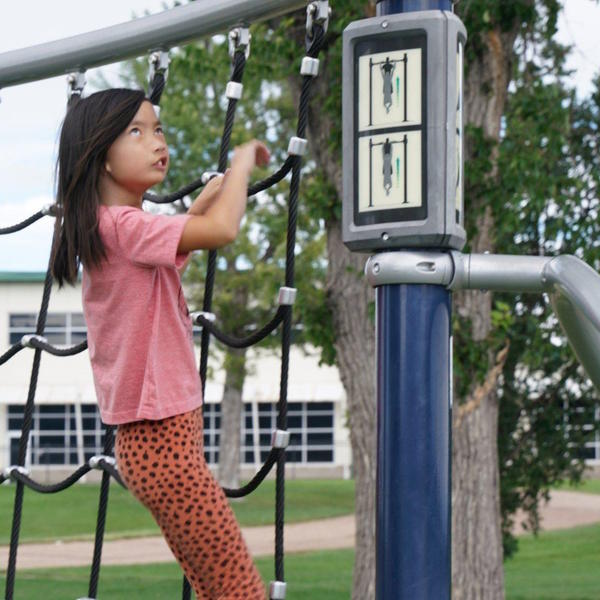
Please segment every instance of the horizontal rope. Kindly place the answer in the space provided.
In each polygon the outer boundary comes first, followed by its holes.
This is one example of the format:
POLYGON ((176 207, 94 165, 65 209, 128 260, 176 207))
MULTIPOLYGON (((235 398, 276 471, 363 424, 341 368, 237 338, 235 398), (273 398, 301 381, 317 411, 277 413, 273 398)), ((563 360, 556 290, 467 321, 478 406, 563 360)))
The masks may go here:
POLYGON ((269 455, 261 468, 253 478, 243 487, 235 489, 227 488, 223 488, 226 496, 230 498, 238 498, 243 497, 253 492, 263 481, 268 474, 280 455, 285 450, 280 448, 272 448, 269 455))
POLYGON ((46 213, 43 211, 39 211, 25 220, 15 225, 4 228, 0 228, 0 235, 2 235, 14 233, 24 229, 44 217, 46 213))
MULTIPOLYGON (((39 483, 23 473, 16 470, 13 471, 9 478, 4 475, 0 475, 0 484, 10 479, 19 481, 29 488, 37 492, 45 494, 50 494, 59 492, 68 488, 75 484, 81 478, 93 469, 88 463, 80 467, 73 473, 65 479, 55 484, 45 485, 39 483)), ((114 467, 103 460, 99 460, 97 468, 110 474, 122 487, 126 487, 117 471, 114 467)))
POLYGON ((266 338, 269 334, 275 330, 282 321, 284 317, 286 308, 290 307, 287 305, 281 305, 278 309, 274 316, 263 328, 244 338, 236 338, 225 333, 219 330, 212 321, 202 316, 196 317, 196 323, 200 325, 211 333, 216 338, 227 346, 234 348, 246 348, 266 338))
POLYGON ((25 348, 19 343, 14 345, 0 357, 0 365, 2 365, 19 352, 25 348))

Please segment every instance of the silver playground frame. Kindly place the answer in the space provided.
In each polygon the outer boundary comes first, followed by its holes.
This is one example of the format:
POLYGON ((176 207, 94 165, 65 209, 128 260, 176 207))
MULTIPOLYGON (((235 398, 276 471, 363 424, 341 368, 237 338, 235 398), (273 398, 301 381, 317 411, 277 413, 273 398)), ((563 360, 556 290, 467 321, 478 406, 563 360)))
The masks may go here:
POLYGON ((51 42, 0 53, 0 89, 51 77, 58 76, 128 59, 158 50, 163 50, 204 37, 222 32, 233 26, 269 19, 307 6, 307 0, 197 0, 196 2, 124 23, 51 42))
POLYGON ((392 284, 427 284, 444 286, 449 290, 475 290, 522 293, 546 293, 577 357, 595 386, 600 392, 600 275, 585 262, 572 255, 562 255, 554 257, 480 254, 466 254, 456 251, 399 251, 378 254, 369 258, 365 267, 365 273, 370 284, 375 287, 392 284))

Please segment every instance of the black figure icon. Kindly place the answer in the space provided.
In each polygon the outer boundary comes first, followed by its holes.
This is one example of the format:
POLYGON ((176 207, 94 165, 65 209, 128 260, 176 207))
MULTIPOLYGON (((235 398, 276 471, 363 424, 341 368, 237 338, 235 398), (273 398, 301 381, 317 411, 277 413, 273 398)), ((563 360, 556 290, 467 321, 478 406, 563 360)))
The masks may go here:
MULTIPOLYGON (((393 186, 394 164, 393 146, 401 143, 404 147, 403 151, 404 183, 404 196, 402 204, 408 204, 407 189, 408 163, 407 151, 408 141, 407 135, 404 133, 402 140, 392 141, 387 136, 384 142, 373 143, 371 139, 369 141, 369 175, 370 179, 369 184, 369 207, 373 207, 373 186, 372 182, 373 164, 372 158, 373 148, 377 146, 382 146, 382 163, 383 187, 387 196, 389 196, 393 186)), ((399 177, 400 161, 400 157, 396 157, 396 176, 399 177)))
POLYGON ((404 63, 404 77, 403 88, 404 110, 404 122, 408 121, 407 114, 407 70, 408 56, 405 52, 403 58, 391 60, 389 56, 384 61, 374 62, 370 57, 369 62, 369 126, 373 125, 372 121, 373 103, 373 66, 379 66, 383 81, 382 96, 383 104, 388 115, 393 105, 394 87, 393 76, 397 63, 404 63))

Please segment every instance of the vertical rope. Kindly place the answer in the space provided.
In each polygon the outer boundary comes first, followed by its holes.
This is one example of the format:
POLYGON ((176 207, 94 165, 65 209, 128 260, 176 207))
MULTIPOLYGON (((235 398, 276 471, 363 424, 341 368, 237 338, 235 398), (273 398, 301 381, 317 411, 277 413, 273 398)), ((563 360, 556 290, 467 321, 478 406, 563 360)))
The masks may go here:
MULTIPOLYGON (((5 592, 5 600, 13 600, 16 571, 16 563, 21 522, 24 492, 24 484, 19 481, 16 486, 8 565, 5 592)), ((23 424, 19 443, 18 458, 18 466, 25 466, 27 450, 32 423, 35 397, 41 360, 41 350, 36 349, 34 356, 27 401, 24 409, 23 424)), ((42 301, 36 327, 36 335, 43 335, 46 323, 48 307, 53 281, 49 262, 45 278, 42 301)), ((53 238, 57 235, 56 227, 53 238)))
MULTIPOLYGON (((110 482, 110 473, 103 471, 102 476, 95 537, 94 551, 88 591, 88 597, 91 599, 97 597, 97 593, 105 528, 110 482)), ((106 456, 112 455, 113 451, 114 431, 114 426, 106 426, 103 453, 106 456)))

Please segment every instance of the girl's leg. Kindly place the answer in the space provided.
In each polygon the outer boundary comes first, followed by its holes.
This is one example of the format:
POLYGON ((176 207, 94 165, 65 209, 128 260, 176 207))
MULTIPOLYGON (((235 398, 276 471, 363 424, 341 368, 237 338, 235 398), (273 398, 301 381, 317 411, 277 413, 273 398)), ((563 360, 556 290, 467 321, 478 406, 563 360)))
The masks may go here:
POLYGON ((199 600, 265 600, 265 590, 259 574, 253 563, 234 515, 221 488, 214 479, 204 459, 202 421, 200 410, 157 421, 142 421, 118 426, 115 453, 120 474, 130 491, 151 511, 171 549, 194 589, 199 600))

